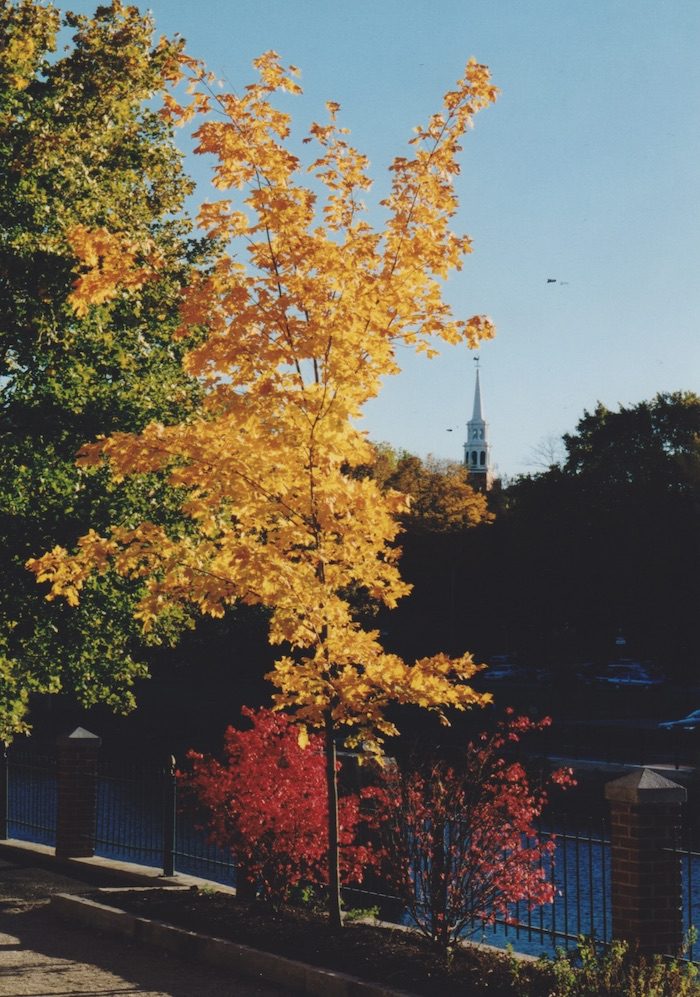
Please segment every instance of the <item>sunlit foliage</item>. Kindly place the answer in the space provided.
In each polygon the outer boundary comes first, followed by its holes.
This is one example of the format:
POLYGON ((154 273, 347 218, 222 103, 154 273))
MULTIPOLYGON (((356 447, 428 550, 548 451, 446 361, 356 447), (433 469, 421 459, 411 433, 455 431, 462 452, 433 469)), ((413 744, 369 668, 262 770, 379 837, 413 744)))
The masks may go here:
MULTIPOLYGON (((147 581, 137 614, 148 630, 169 606, 193 603, 203 612, 218 616, 234 600, 271 606, 270 640, 287 648, 270 676, 278 690, 274 701, 313 726, 347 727, 351 742, 367 744, 395 729, 383 713, 389 701, 410 702, 444 713, 446 707, 466 708, 482 700, 466 683, 476 669, 469 654, 455 660, 439 654, 410 664, 383 652, 376 632, 361 629, 343 592, 355 585, 390 607, 407 591, 396 566, 397 514, 407 507, 403 495, 351 475, 352 468, 372 460, 372 450, 357 425, 364 403, 379 391, 381 377, 398 371, 396 346, 408 344, 431 354, 437 340, 474 346, 493 330, 486 318, 454 319, 442 296, 442 277, 460 267, 470 241, 448 228, 457 203, 453 184, 460 139, 476 112, 496 97, 486 69, 472 60, 437 114, 412 139, 413 157, 394 160, 384 231, 375 231, 363 217, 361 200, 370 186, 366 159, 349 144, 335 104, 328 104, 329 123, 311 125, 309 140, 319 149, 306 168, 288 148, 289 118, 271 104, 274 93, 300 89, 295 77, 271 51, 255 61, 260 78, 240 95, 213 96, 210 77, 191 59, 180 60, 193 100, 186 109, 167 100, 163 114, 180 120, 200 111, 206 116, 196 131, 199 152, 215 156, 214 186, 243 192, 243 211, 229 199, 203 206, 199 221, 207 232, 232 244, 209 275, 193 271, 184 296, 179 338, 204 328, 207 337, 187 354, 186 369, 205 386, 204 409, 172 426, 153 421, 141 433, 118 433, 82 448, 80 466, 109 463, 114 480, 165 470, 172 485, 186 489, 184 512, 192 524, 179 529, 148 522, 118 525, 106 535, 88 531, 72 555, 61 546, 31 564, 40 579, 52 581, 52 593, 75 603, 91 573, 113 567, 122 575, 147 581), (314 187, 302 184, 305 171, 315 175, 314 187)), ((98 230, 75 241, 82 271, 71 300, 80 313, 118 290, 123 294, 142 279, 144 263, 127 252, 119 274, 110 255, 111 293, 95 255, 106 234, 98 230)))

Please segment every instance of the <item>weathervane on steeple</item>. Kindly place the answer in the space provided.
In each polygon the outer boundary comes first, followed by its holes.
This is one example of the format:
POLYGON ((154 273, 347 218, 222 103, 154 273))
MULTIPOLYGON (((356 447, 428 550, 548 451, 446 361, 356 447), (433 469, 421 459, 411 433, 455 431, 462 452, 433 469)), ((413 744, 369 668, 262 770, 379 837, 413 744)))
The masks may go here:
POLYGON ((475 365, 475 386, 472 418, 467 422, 467 440, 465 444, 465 464, 472 486, 479 491, 486 491, 491 485, 491 475, 490 448, 488 440, 488 425, 483 417, 480 384, 480 357, 477 353, 473 358, 475 365))

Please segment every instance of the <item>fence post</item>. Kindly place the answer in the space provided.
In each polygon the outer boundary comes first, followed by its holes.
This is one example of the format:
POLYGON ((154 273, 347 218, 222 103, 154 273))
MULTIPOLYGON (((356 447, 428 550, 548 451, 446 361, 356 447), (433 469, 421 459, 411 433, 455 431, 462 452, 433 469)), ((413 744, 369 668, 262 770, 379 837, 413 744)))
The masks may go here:
POLYGON ((681 860, 678 846, 682 804, 687 798, 687 789, 646 768, 605 784, 605 796, 611 806, 612 937, 636 943, 643 953, 676 954, 681 947, 683 939, 681 860))
POLYGON ((170 877, 174 875, 174 858, 176 843, 177 782, 176 775, 176 759, 171 754, 169 762, 165 768, 165 780, 163 802, 163 853, 162 857, 163 875, 170 877))
POLYGON ((7 747, 4 743, 0 751, 0 840, 7 840, 8 836, 8 814, 9 792, 9 777, 8 766, 7 747))
POLYGON ((78 726, 71 734, 58 737, 57 823, 55 852, 58 857, 92 857, 94 853, 97 807, 97 764, 101 738, 78 726))

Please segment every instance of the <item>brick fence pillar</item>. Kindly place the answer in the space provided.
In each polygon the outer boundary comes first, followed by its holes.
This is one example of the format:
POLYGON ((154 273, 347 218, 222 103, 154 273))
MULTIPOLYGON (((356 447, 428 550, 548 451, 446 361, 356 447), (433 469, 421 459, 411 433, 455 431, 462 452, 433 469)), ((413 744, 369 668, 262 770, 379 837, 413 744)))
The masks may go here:
POLYGON ((58 756, 56 853, 57 857, 91 857, 94 853, 97 801, 97 764, 101 738, 78 726, 71 734, 57 738, 58 756))
POLYGON ((645 768, 606 784, 605 795, 610 804, 611 826, 612 936, 637 944, 643 953, 675 954, 680 948, 683 940, 681 858, 677 850, 681 816, 681 804, 687 799, 687 789, 645 768))

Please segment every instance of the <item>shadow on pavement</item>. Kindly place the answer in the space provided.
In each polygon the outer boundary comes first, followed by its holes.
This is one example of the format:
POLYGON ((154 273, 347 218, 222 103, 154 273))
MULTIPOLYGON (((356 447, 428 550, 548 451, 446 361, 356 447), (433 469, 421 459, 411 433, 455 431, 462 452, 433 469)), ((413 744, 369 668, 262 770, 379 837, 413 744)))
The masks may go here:
POLYGON ((286 992, 269 984, 232 978, 230 973, 187 962, 169 954, 84 929, 58 918, 49 906, 49 897, 56 892, 85 893, 104 883, 104 876, 98 876, 99 883, 81 881, 31 864, 17 865, 2 861, 0 865, 0 996, 5 997, 128 997, 135 995, 142 997, 279 997, 286 992))

